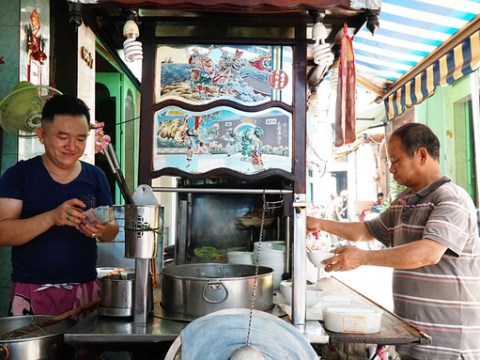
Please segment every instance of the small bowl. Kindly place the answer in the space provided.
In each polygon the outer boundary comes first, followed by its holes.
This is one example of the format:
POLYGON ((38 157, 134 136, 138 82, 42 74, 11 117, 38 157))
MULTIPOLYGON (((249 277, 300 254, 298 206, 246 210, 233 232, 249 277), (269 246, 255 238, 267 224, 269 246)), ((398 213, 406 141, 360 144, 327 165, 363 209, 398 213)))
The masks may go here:
MULTIPOLYGON (((324 290, 320 288, 315 285, 306 285, 306 307, 313 307, 321 302, 324 290)), ((287 304, 290 305, 292 298, 292 284, 291 280, 284 280, 280 282, 280 291, 287 304)))
POLYGON ((309 260, 315 267, 320 268, 324 268, 324 266, 322 263, 322 261, 331 257, 335 256, 335 254, 330 252, 330 250, 318 250, 314 251, 309 251, 307 252, 307 256, 309 260))

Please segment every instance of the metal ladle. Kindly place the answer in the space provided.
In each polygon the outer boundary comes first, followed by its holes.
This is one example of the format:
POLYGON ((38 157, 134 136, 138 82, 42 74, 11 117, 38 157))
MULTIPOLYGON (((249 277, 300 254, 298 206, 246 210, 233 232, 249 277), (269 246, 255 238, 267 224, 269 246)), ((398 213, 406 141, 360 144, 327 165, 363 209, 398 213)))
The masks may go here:
POLYGON ((233 352, 230 359, 233 360, 264 360, 264 357, 262 353, 256 348, 250 345, 244 345, 233 352))

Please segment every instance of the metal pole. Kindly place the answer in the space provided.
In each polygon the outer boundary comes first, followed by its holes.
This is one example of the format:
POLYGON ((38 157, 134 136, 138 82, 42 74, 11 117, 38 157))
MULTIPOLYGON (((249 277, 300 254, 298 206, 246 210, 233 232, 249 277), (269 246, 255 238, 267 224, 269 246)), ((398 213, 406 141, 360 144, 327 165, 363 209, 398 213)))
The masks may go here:
POLYGON ((163 187, 152 187, 153 192, 164 192, 187 193, 209 193, 232 194, 280 194, 278 195, 290 194, 294 191, 290 190, 276 189, 245 189, 223 188, 185 188, 163 187))
POLYGON ((294 212, 294 224, 293 261, 292 294, 292 324, 304 334, 306 333, 306 251, 306 209, 307 204, 305 200, 306 198, 306 194, 296 194, 294 204, 293 202, 294 212))
POLYGON ((149 263, 150 259, 144 259, 136 258, 135 261, 135 281, 134 294, 135 292, 134 301, 134 323, 141 325, 146 325, 147 321, 148 309, 148 299, 150 295, 149 290, 150 290, 148 278, 149 276, 149 263))

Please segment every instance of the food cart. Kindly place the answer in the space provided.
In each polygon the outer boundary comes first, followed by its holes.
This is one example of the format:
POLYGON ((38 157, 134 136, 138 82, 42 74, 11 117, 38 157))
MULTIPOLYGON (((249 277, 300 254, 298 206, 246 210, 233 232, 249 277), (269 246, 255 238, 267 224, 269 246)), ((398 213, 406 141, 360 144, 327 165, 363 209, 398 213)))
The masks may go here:
MULTIPOLYGON (((331 334, 325 331, 317 320, 307 322, 305 299, 305 265, 306 178, 306 112, 308 88, 317 85, 325 75, 325 66, 313 63, 311 55, 307 54, 308 45, 315 42, 307 30, 321 20, 329 30, 325 40, 332 44, 332 53, 339 52, 338 36, 345 24, 354 31, 358 30, 377 9, 362 7, 352 8, 349 1, 304 1, 299 3, 288 1, 244 1, 242 5, 200 1, 176 2, 158 0, 150 1, 100 1, 95 5, 83 5, 84 20, 106 44, 115 44, 123 26, 117 18, 125 12, 134 13, 141 29, 138 39, 142 42, 143 60, 139 163, 139 183, 148 184, 164 175, 178 178, 178 187, 152 187, 156 192, 174 192, 178 194, 178 228, 173 266, 202 263, 202 249, 216 249, 207 260, 221 262, 222 252, 232 248, 251 250, 258 239, 285 241, 286 253, 283 275, 293 279, 292 307, 289 315, 276 306, 270 311, 291 323, 313 343, 342 342, 370 342, 392 344, 429 341, 428 337, 385 310, 381 330, 376 336, 331 334), (239 222, 258 208, 263 210, 256 219, 273 219, 269 225, 239 222), (107 32, 97 19, 114 19, 107 32)), ((127 317, 107 317, 94 313, 65 334, 65 342, 76 348, 97 348, 101 350, 125 350, 133 352, 137 358, 153 358, 152 353, 161 356, 191 319, 170 316, 162 305, 162 290, 154 288, 154 312, 141 325, 127 317)), ((369 301, 333 278, 324 281, 332 292, 346 292, 356 300, 369 301)))

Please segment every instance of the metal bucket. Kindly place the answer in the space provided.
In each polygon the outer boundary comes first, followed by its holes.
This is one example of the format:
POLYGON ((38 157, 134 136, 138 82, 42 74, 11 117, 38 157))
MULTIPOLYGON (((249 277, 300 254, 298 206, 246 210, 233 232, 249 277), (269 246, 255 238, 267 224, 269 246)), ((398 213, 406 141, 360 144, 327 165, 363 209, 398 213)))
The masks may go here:
MULTIPOLYGON (((194 317, 202 316, 215 311, 232 308, 251 308, 252 292, 255 281, 255 265, 205 263, 200 264, 171 265, 162 270, 162 305, 165 310, 194 317)), ((259 267, 254 308, 263 311, 270 310, 273 306, 273 269, 261 266, 259 267)))
POLYGON ((150 259, 157 257, 157 250, 160 246, 160 254, 163 254, 163 238, 161 234, 163 223, 161 216, 161 207, 158 205, 125 205, 125 229, 125 258, 150 259))
POLYGON ((111 276, 106 276, 100 279, 101 289, 102 293, 100 305, 98 306, 97 311, 100 315, 111 316, 133 316, 135 273, 133 272, 128 272, 123 278, 120 274, 111 276))
MULTIPOLYGON (((45 333, 41 335, 9 340, 0 340, 0 360, 14 359, 31 360, 47 359, 50 360, 61 360, 69 358, 71 350, 63 343, 63 333, 67 331, 75 325, 76 321, 72 319, 67 319, 53 325, 44 328, 45 333)), ((33 315, 31 316, 21 316, 0 318, 0 334, 4 334, 24 326, 46 320, 51 319, 53 316, 33 315)))
MULTIPOLYGON (((120 274, 106 276, 100 279, 101 290, 102 292, 100 305, 97 308, 97 312, 101 315, 112 317, 128 317, 134 315, 135 297, 135 271, 127 271, 124 275, 120 274)), ((147 300, 147 312, 150 313, 153 309, 153 301, 152 280, 150 275, 147 280, 147 286, 149 290, 147 300)))

